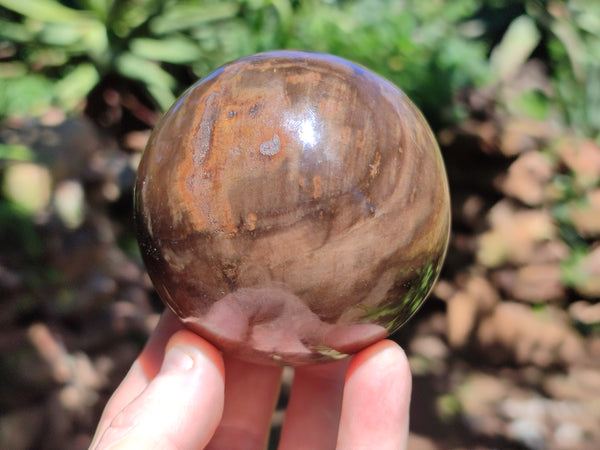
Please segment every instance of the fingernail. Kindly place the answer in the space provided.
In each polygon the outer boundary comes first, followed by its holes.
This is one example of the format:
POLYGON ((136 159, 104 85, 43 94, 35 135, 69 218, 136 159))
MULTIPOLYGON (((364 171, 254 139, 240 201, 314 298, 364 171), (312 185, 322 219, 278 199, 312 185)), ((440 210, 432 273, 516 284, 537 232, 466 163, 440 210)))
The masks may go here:
POLYGON ((183 349, 179 346, 172 346, 167 352, 163 361, 160 372, 164 373, 173 371, 182 372, 190 370, 194 365, 194 359, 183 349))

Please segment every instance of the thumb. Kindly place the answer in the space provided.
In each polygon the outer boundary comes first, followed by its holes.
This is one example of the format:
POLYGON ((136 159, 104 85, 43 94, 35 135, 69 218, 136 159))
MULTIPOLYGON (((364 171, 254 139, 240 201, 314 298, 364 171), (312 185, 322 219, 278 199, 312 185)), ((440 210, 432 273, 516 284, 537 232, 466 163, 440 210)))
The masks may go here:
POLYGON ((141 394, 117 414, 98 442, 96 449, 116 448, 123 449, 175 449, 202 448, 209 442, 222 416, 224 397, 224 368, 222 356, 211 344, 188 330, 181 330, 174 334, 167 343, 165 356, 160 371, 141 394))

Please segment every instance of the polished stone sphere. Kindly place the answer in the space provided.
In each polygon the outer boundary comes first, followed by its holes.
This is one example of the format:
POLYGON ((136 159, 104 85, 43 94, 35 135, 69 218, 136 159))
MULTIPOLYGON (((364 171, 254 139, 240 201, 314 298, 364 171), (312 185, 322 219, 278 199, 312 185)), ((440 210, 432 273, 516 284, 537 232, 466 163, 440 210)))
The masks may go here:
POLYGON ((365 68, 331 55, 289 51, 256 54, 223 66, 187 90, 168 111, 151 135, 140 164, 135 191, 135 213, 139 244, 146 267, 161 298, 188 327, 224 351, 249 361, 296 365, 330 361, 358 351, 397 330, 421 305, 439 274, 447 246, 450 222, 448 185, 443 162, 433 134, 420 112, 401 90, 365 68))

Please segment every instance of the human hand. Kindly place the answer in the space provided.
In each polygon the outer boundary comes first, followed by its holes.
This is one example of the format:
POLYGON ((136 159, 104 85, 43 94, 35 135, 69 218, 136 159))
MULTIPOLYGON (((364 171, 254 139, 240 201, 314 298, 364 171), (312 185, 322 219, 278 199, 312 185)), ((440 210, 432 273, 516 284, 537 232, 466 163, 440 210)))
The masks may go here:
MULTIPOLYGON (((90 448, 94 450, 111 448, 126 449, 262 449, 266 447, 272 413, 278 397, 282 367, 253 364, 221 355, 217 349, 201 337, 185 329, 171 312, 167 311, 163 315, 154 333, 105 408, 90 448)), ((398 345, 388 340, 383 340, 359 352, 350 359, 325 364, 297 367, 279 445, 281 449, 375 448, 380 449, 399 449, 407 446, 411 377, 405 354, 398 345)))

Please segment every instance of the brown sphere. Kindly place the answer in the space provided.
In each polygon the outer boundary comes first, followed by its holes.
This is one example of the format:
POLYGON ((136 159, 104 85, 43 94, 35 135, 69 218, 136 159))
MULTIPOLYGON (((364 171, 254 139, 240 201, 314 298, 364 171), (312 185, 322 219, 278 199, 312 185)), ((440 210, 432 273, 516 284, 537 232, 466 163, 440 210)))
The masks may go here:
POLYGON ((167 113, 152 134, 140 164, 135 193, 135 210, 140 248, 150 276, 163 301, 193 330, 221 349, 245 360, 296 365, 329 361, 352 354, 397 330, 423 302, 439 273, 447 246, 450 219, 448 186, 442 159, 432 132, 414 104, 394 85, 364 68, 334 56, 282 50, 250 56, 224 66, 190 88, 167 113))

